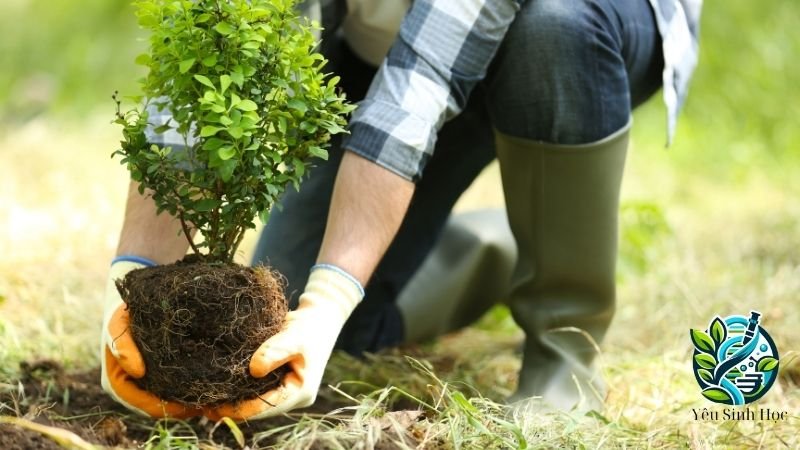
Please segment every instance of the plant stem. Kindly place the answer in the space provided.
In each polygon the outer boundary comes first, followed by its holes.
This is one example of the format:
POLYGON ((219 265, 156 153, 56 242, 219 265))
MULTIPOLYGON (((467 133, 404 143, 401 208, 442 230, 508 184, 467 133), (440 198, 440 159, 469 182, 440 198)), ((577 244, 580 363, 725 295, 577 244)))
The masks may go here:
POLYGON ((193 241, 190 230, 184 218, 183 211, 179 211, 179 219, 183 233, 193 251, 196 255, 201 256, 200 250, 193 241))
POLYGON ((229 262, 233 262, 233 259, 237 248, 239 247, 243 240, 245 236, 246 230, 241 228, 229 252, 229 262))

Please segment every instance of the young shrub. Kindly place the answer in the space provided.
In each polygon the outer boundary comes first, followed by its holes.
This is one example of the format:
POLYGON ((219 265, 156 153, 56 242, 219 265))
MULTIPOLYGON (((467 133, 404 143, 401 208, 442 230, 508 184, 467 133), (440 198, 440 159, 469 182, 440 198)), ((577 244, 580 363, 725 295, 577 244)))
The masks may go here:
POLYGON ((168 123, 155 129, 156 133, 177 132, 184 140, 186 149, 162 148, 147 144, 145 133, 149 117, 147 107, 122 113, 118 105, 116 123, 122 125, 124 138, 118 151, 141 190, 150 189, 159 211, 166 211, 180 220, 188 239, 190 226, 198 229, 205 239, 200 245, 190 242, 195 253, 200 254, 203 246, 208 260, 230 262, 247 229, 255 227, 254 218, 259 215, 265 223, 274 203, 289 184, 298 187, 314 157, 327 159, 325 147, 332 134, 344 133, 345 117, 353 108, 336 89, 338 77, 326 78, 323 55, 314 52, 316 44, 311 25, 299 21, 293 0, 134 0, 140 25, 150 31, 150 51, 137 57, 137 62, 149 68, 149 73, 141 82, 143 96, 159 110, 170 110, 173 116, 168 123))
POLYGON ((123 126, 121 149, 115 151, 139 185, 140 193, 151 195, 159 210, 177 217, 196 257, 173 264, 134 271, 116 283, 131 315, 131 333, 145 361, 146 375, 135 382, 162 398, 202 406, 230 403, 262 394, 279 383, 282 369, 263 379, 254 379, 248 372, 249 359, 261 343, 280 329, 287 309, 280 282, 267 267, 246 268, 231 263, 246 230, 254 227, 257 214, 265 223, 274 204, 290 183, 297 189, 314 158, 327 158, 326 147, 331 135, 344 132, 345 117, 353 108, 336 89, 338 77, 328 77, 323 71, 326 61, 315 49, 312 25, 299 19, 292 0, 134 0, 140 25, 150 32, 150 50, 136 59, 150 70, 141 83, 144 106, 122 113, 118 97, 115 122, 123 126), (149 144, 146 133, 177 133, 185 145, 161 147, 149 144), (149 131, 152 111, 172 115, 167 122, 149 131), (198 245, 191 239, 191 228, 198 229, 205 239, 198 245))

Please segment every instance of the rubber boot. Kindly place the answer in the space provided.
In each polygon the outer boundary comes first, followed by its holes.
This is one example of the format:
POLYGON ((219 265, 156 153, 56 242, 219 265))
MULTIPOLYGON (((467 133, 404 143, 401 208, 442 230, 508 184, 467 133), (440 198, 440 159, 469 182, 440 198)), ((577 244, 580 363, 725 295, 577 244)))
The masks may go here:
POLYGON ((516 258, 516 245, 510 230, 505 212, 501 209, 490 209, 457 214, 450 217, 439 239, 426 259, 401 292, 397 301, 404 322, 406 342, 421 342, 464 327, 474 322, 490 308, 509 294, 510 282, 516 258))
POLYGON ((518 387, 512 401, 538 397, 541 408, 582 411, 601 408, 604 395, 601 381, 590 366, 599 352, 598 346, 612 319, 615 301, 615 267, 618 235, 617 226, 619 195, 628 141, 628 124, 622 129, 597 142, 581 145, 554 145, 512 137, 496 132, 497 151, 510 226, 517 243, 518 259, 513 275, 508 303, 514 319, 526 334, 518 387))

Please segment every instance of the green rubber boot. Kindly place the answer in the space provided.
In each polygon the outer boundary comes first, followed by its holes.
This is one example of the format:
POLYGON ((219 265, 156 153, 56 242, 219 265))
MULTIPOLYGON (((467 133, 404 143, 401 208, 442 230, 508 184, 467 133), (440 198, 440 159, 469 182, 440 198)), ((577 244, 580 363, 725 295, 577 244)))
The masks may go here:
POLYGON ((601 408, 604 397, 602 382, 590 366, 598 353, 598 347, 612 319, 615 300, 615 269, 617 245, 617 222, 620 187, 628 142, 628 125, 605 139, 585 145, 555 145, 527 140, 496 133, 497 155, 500 165, 510 227, 517 243, 518 257, 512 280, 508 304, 515 320, 526 334, 518 388, 511 401, 540 397, 545 408, 588 410, 601 408))
POLYGON ((452 215, 447 222, 439 240, 421 266, 403 289, 397 301, 405 326, 405 340, 410 343, 428 340, 471 324, 496 303, 508 297, 511 277, 516 259, 516 245, 510 230, 505 212, 501 209, 488 209, 452 215))

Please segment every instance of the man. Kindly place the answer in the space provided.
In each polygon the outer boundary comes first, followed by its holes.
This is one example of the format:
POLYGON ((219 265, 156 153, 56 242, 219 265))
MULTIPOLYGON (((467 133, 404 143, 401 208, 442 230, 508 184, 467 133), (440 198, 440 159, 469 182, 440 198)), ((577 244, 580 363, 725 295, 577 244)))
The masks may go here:
MULTIPOLYGON (((467 324, 498 300, 505 300, 526 337, 516 399, 540 396, 555 408, 589 407, 585 400, 598 390, 590 366, 613 314, 618 200, 632 110, 663 85, 670 138, 697 58, 697 28, 701 0, 426 0, 389 2, 328 0, 305 5, 325 26, 324 49, 350 98, 364 99, 350 121, 350 136, 333 144, 330 161, 315 169, 299 193, 288 192, 262 235, 256 260, 266 260, 287 276, 292 307, 285 329, 263 345, 251 360, 251 373, 258 377, 287 362, 292 370, 279 388, 256 400, 205 411, 188 411, 135 388, 128 378, 145 373, 137 350, 106 338, 103 353, 104 388, 129 407, 150 415, 229 417, 242 420, 267 417, 313 403, 333 345, 356 354, 438 334, 467 324), (446 222, 456 198, 495 156, 500 164, 508 217, 473 215, 446 222)), ((183 256, 187 249, 171 217, 155 215, 155 207, 132 187, 116 261, 112 266, 111 280, 144 263, 170 263, 183 256)), ((121 301, 111 288, 106 308, 106 330, 119 331, 120 322, 112 316, 121 301)), ((159 144, 179 144, 151 135, 159 144)))

